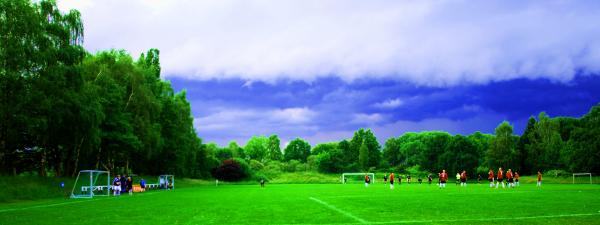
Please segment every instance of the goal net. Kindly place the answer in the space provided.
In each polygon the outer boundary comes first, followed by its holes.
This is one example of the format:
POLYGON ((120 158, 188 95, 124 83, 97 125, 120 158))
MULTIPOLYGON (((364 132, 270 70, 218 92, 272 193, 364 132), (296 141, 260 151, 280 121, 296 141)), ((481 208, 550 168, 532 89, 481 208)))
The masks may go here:
POLYGON ((592 184, 592 174, 590 173, 573 173, 573 184, 592 184))
POLYGON ((343 173, 341 178, 341 182, 345 184, 346 183, 364 183, 365 179, 365 175, 369 176, 371 183, 375 183, 375 178, 374 173, 343 173))
POLYGON ((173 175, 160 175, 159 178, 159 188, 161 189, 165 189, 170 190, 175 188, 175 180, 173 175))
POLYGON ((71 198, 92 198, 95 196, 109 196, 111 189, 111 185, 110 174, 108 171, 90 170, 83 170, 79 172, 74 184, 71 194, 71 198))

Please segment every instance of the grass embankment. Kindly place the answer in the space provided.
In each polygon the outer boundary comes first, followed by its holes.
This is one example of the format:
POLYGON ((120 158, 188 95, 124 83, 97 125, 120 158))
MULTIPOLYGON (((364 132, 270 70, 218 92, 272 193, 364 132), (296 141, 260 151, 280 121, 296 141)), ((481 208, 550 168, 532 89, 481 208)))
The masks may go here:
POLYGON ((0 187, 4 187, 0 193, 0 203, 5 202, 12 202, 22 200, 31 200, 53 198, 66 198, 70 192, 74 181, 73 178, 40 177, 37 176, 0 176, 0 187), (61 181, 65 181, 65 187, 61 189, 59 185, 61 181))

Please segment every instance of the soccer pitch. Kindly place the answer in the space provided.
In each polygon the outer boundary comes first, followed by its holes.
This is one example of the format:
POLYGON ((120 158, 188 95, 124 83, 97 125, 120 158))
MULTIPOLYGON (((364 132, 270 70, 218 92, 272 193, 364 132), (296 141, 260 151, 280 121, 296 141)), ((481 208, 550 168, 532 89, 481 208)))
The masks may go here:
POLYGON ((265 189, 256 185, 244 185, 202 186, 178 189, 171 191, 152 191, 131 196, 105 197, 90 199, 67 199, 14 203, 0 205, 0 224, 90 224, 113 223, 146 224, 412 224, 596 224, 600 224, 600 185, 545 184, 540 190, 533 184, 524 184, 514 189, 490 189, 487 184, 470 184, 464 189, 450 182, 445 189, 440 189, 434 184, 398 184, 394 190, 390 190, 388 185, 381 183, 375 183, 366 188, 361 184, 306 184, 266 185, 265 189))

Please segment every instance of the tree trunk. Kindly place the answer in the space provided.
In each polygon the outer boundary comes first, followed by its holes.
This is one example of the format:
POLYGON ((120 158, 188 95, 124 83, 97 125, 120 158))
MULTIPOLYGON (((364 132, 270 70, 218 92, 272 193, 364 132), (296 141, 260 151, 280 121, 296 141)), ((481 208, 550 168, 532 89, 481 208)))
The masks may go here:
POLYGON ((46 177, 46 150, 47 149, 43 148, 41 154, 40 168, 40 172, 39 175, 43 177, 46 177))
POLYGON ((79 144, 76 149, 75 160, 73 166, 72 178, 73 177, 74 177, 77 172, 78 168, 78 164, 80 153, 81 147, 85 139, 85 135, 81 140, 79 144))

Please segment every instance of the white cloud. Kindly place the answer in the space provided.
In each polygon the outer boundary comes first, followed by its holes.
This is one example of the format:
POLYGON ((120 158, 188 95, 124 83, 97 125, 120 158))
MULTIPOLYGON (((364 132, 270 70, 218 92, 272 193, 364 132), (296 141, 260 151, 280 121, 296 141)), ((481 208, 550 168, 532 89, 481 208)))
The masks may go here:
POLYGON ((387 109, 391 109, 399 107, 403 105, 404 105, 404 101, 398 98, 394 98, 396 99, 390 99, 382 102, 376 103, 375 102, 374 107, 378 108, 387 109))
POLYGON ((318 131, 318 126, 313 120, 318 114, 312 110, 307 108, 287 108, 283 109, 267 109, 263 110, 257 109, 220 109, 216 112, 209 115, 195 118, 194 125, 199 136, 204 137, 210 137, 210 141, 214 141, 222 145, 227 143, 232 140, 238 141, 238 143, 243 144, 251 137, 257 135, 263 135, 280 134, 283 144, 287 140, 297 136, 301 136, 306 133, 312 133, 318 131))
POLYGON ((62 9, 77 8, 82 12, 86 34, 85 48, 92 51, 110 48, 123 48, 136 55, 150 48, 160 48, 163 76, 177 76, 195 79, 228 78, 232 77, 271 82, 278 79, 286 79, 311 81, 318 77, 335 75, 349 81, 367 76, 372 78, 387 77, 433 86, 455 85, 465 82, 482 83, 523 77, 532 78, 543 77, 558 81, 569 81, 578 69, 586 73, 600 72, 600 8, 598 2, 566 1, 523 2, 489 1, 480 2, 466 1, 317 1, 262 1, 209 0, 203 1, 175 0, 171 1, 145 0, 120 1, 59 0, 58 4, 62 9))
POLYGON ((370 125, 375 124, 384 120, 384 116, 382 114, 376 113, 371 114, 361 113, 356 113, 358 114, 354 114, 354 116, 351 122, 351 123, 358 124, 370 125))

